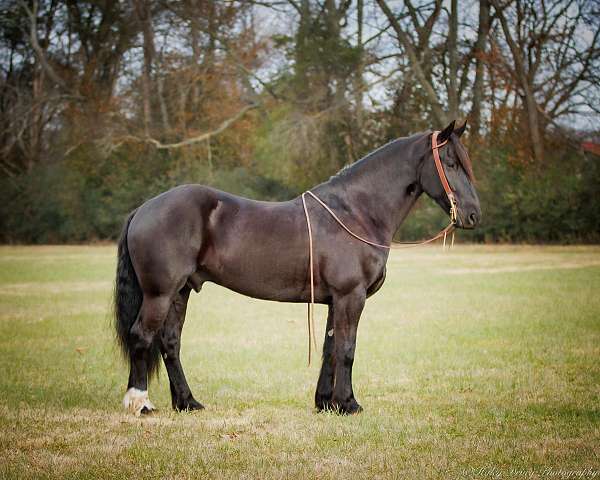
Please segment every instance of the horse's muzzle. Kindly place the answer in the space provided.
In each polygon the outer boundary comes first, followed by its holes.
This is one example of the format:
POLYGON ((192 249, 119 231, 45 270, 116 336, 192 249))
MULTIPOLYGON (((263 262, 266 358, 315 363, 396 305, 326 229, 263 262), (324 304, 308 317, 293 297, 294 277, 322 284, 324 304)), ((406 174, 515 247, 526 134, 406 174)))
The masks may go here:
POLYGON ((458 214, 456 222, 456 227, 469 230, 474 229, 480 223, 481 215, 476 210, 467 211, 464 215, 458 214))
POLYGON ((475 212, 471 212, 473 213, 470 213, 467 219, 467 223, 470 228, 475 228, 479 223, 479 215, 475 212))

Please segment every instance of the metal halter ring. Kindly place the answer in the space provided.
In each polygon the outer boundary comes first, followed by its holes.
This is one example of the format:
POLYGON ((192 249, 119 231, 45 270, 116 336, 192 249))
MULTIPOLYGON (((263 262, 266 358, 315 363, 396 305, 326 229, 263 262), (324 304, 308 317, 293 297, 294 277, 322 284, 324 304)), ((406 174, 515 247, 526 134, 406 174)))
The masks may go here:
POLYGON ((450 218, 451 222, 453 225, 457 223, 457 202, 453 194, 449 194, 448 196, 450 203, 450 211, 449 209, 450 218))

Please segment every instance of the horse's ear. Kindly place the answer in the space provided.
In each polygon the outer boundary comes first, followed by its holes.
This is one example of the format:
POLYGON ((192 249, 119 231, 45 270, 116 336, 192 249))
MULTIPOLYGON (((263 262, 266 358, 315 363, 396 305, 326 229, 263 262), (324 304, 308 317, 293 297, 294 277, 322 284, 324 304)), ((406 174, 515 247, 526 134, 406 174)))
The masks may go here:
POLYGON ((455 119, 438 135, 438 139, 439 143, 446 141, 449 139, 454 130, 455 123, 455 119))
POLYGON ((459 127, 453 132, 460 138, 465 131, 466 129, 467 124, 467 120, 466 119, 462 126, 459 127))

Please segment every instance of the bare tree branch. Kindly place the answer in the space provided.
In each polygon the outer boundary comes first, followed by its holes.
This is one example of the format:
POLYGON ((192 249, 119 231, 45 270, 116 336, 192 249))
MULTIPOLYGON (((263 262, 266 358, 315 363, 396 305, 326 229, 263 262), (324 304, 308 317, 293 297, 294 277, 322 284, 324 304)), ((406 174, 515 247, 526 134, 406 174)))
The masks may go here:
POLYGON ((423 88, 436 118, 440 124, 445 124, 447 120, 447 116, 438 100, 438 96, 424 72, 414 47, 411 40, 400 24, 387 4, 384 0, 377 0, 378 5, 387 17, 397 35, 397 37, 407 54, 410 62, 414 70, 418 80, 423 88))
POLYGON ((19 0, 19 3, 26 12, 30 20, 30 31, 29 35, 31 44, 42 67, 52 81, 65 91, 70 91, 64 80, 59 76, 48 62, 45 56, 44 52, 39 43, 37 35, 37 18, 38 4, 37 0, 34 0, 33 5, 33 10, 32 12, 24 1, 19 0))
POLYGON ((144 138, 128 135, 120 137, 117 145, 130 141, 144 143, 150 143, 160 150, 175 149, 206 141, 213 137, 218 135, 230 127, 234 123, 240 119, 249 111, 258 107, 258 104, 249 104, 243 108, 233 116, 225 120, 214 130, 178 142, 165 144, 153 138, 149 137, 144 138))

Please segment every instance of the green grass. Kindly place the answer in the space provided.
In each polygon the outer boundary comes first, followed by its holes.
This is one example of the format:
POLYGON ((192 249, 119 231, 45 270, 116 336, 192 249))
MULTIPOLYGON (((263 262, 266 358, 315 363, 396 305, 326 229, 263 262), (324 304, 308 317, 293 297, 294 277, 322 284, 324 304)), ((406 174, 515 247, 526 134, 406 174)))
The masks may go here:
MULTIPOLYGON (((148 418, 135 418, 120 409, 127 373, 114 344, 110 316, 115 247, 0 247, 0 477, 28 478, 206 478, 574 478, 575 473, 600 476, 600 247, 496 247, 460 246, 446 255, 434 247, 393 252, 383 290, 368 301, 360 323, 354 373, 354 391, 365 412, 352 418, 316 413, 311 405, 319 365, 307 367, 306 306, 255 301, 210 284, 192 298, 183 337, 183 363, 193 392, 207 408, 201 412, 176 414, 171 411, 166 373, 151 384, 150 394, 160 413, 148 418)), ((325 307, 317 307, 317 336, 324 334, 325 307)))

